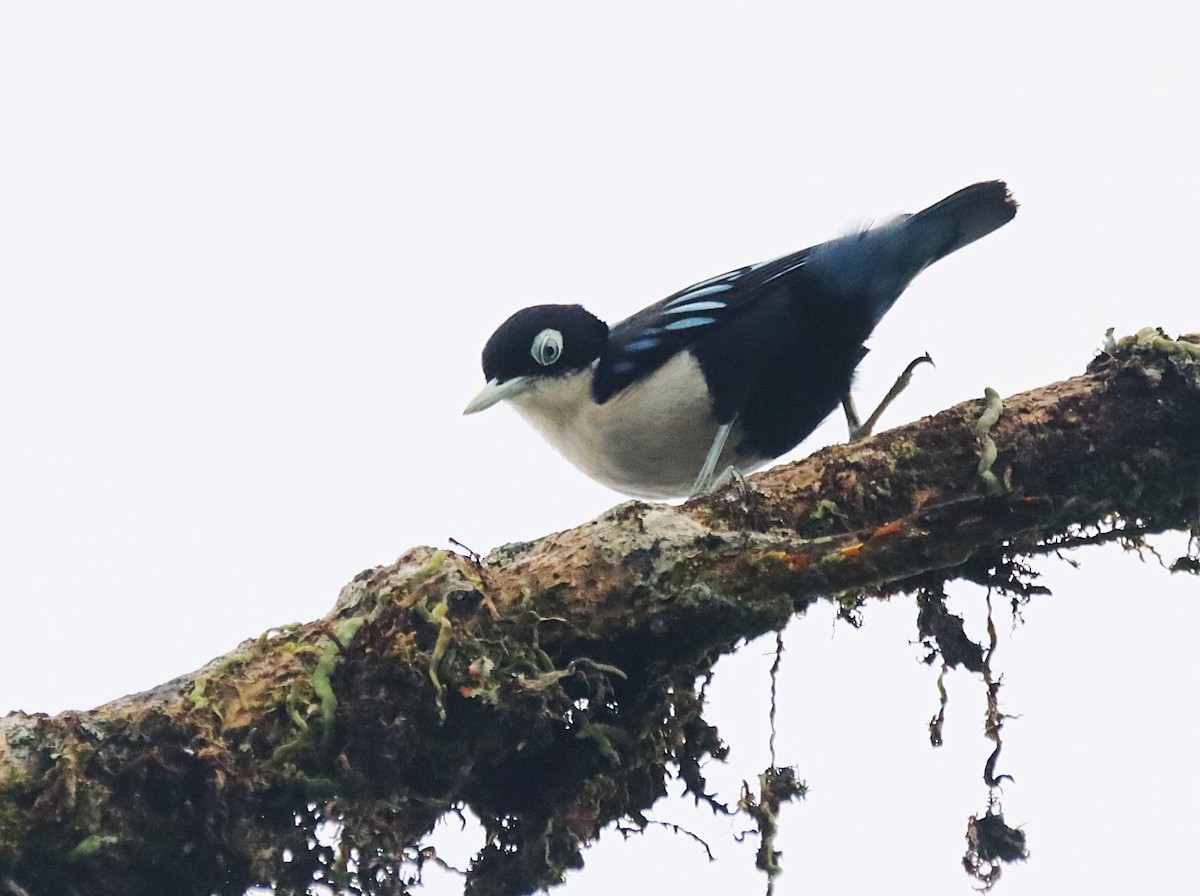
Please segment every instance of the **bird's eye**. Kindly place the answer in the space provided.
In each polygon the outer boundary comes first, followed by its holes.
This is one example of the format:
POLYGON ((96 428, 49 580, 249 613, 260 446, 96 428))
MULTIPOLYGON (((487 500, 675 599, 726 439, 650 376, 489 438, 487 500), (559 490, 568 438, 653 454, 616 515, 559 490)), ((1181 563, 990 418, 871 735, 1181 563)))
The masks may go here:
POLYGON ((561 356, 563 349, 563 338, 560 331, 553 329, 545 329, 538 334, 533 341, 531 351, 532 356, 537 363, 543 366, 549 366, 555 363, 561 356))

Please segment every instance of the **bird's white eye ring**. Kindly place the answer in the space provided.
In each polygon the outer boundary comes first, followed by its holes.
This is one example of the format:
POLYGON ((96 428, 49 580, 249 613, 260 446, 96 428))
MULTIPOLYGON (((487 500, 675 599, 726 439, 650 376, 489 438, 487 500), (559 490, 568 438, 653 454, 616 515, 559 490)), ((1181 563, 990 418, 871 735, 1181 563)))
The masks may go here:
POLYGON ((560 331, 548 328, 540 332, 533 341, 531 349, 531 355, 537 363, 543 366, 549 366, 555 363, 561 356, 563 349, 563 337, 560 331))

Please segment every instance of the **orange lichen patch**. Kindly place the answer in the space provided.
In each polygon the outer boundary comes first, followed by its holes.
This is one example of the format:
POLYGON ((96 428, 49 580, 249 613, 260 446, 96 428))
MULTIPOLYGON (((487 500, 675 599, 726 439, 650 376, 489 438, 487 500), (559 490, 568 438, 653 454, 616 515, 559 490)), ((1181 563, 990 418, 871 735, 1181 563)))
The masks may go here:
POLYGON ((937 490, 932 488, 922 488, 917 490, 913 496, 913 504, 917 509, 923 506, 938 494, 937 490))
POLYGON ((854 544, 844 547, 839 550, 839 554, 844 557, 855 557, 860 553, 864 547, 864 545, 861 541, 854 544))
POLYGON ((893 534, 901 531, 903 527, 899 521, 893 521, 878 528, 872 532, 871 537, 875 538, 893 534))
POLYGON ((759 556, 761 560, 770 560, 781 564, 792 570, 802 570, 806 569, 811 565, 811 561, 808 556, 800 554, 795 554, 780 550, 762 552, 759 556))

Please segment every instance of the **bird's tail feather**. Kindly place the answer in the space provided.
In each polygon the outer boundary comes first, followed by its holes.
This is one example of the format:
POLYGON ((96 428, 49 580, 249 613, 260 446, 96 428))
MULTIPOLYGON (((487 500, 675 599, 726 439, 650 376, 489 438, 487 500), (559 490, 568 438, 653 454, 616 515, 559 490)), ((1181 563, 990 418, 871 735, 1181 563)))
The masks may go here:
POLYGON ((917 242, 928 239, 928 257, 923 266, 928 266, 960 248, 985 236, 1014 218, 1018 205, 1003 181, 989 181, 975 184, 962 189, 906 219, 903 226, 917 242))
POLYGON ((810 274, 820 285, 819 293, 827 296, 842 319, 850 321, 855 313, 845 302, 853 297, 852 305, 863 317, 859 324, 869 333, 916 275, 936 261, 999 228, 1014 217, 1018 206, 1003 181, 989 181, 971 185, 912 215, 901 216, 880 226, 840 238, 815 248, 808 264, 810 274))

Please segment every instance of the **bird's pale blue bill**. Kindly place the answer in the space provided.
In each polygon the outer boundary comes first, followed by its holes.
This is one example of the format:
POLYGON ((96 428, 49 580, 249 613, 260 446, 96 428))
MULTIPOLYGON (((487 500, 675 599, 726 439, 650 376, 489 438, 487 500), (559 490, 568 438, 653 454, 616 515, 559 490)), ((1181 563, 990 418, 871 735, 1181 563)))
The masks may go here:
POLYGON ((503 400, 519 395, 528 389, 531 384, 530 378, 523 376, 517 376, 502 382, 495 378, 489 381, 479 393, 472 399, 464 410, 464 415, 471 414, 484 410, 503 400))

